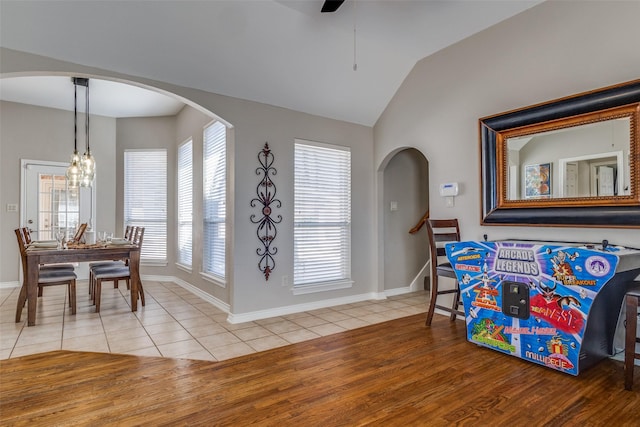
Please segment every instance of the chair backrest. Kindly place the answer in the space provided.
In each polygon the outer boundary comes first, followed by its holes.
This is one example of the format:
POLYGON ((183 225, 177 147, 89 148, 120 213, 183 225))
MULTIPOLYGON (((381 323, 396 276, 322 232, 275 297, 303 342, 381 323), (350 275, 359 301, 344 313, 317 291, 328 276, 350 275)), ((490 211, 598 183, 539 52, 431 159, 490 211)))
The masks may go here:
POLYGON ((460 241, 460 234, 458 220, 456 219, 428 219, 426 223, 430 249, 431 269, 434 274, 438 265, 438 257, 447 255, 444 246, 446 243, 460 241))
POLYGON ((22 254, 26 249, 29 242, 26 241, 23 231, 23 229, 19 228, 14 230, 17 240, 19 247, 20 253, 22 254))
POLYGON ((132 232, 131 232, 134 227, 127 225, 125 231, 124 235, 124 239, 130 240, 131 242, 132 238, 132 232))
POLYGON ((88 225, 87 223, 81 223, 78 228, 74 236, 71 241, 73 243, 81 243, 81 240, 88 225))
POLYGON ((32 240, 31 237, 30 233, 30 229, 28 227, 24 227, 20 229, 22 233, 23 237, 23 239, 26 245, 30 244, 32 240))
POLYGON ((134 236, 132 242, 133 243, 141 248, 142 244, 145 230, 145 227, 136 227, 135 235, 134 236))
POLYGON ((23 271, 23 278, 27 278, 26 263, 26 251, 28 243, 25 242, 25 238, 22 229, 19 228, 14 230, 17 240, 19 248, 21 259, 23 271))

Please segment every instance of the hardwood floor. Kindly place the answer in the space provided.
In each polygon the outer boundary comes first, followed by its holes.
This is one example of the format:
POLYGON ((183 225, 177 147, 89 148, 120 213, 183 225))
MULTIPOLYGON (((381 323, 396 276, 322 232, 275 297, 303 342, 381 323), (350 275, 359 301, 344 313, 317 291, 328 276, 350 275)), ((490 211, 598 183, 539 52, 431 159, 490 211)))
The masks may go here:
POLYGON ((221 362, 214 362, 61 351, 32 355, 0 362, 0 425, 185 425, 344 426, 367 425, 402 426, 499 425, 520 426, 560 425, 599 426, 640 426, 640 369, 636 368, 636 383, 633 391, 623 390, 623 363, 607 359, 576 377, 571 376, 467 343, 462 322, 450 323, 445 316, 436 316, 431 328, 424 328, 424 315, 416 315, 221 362))

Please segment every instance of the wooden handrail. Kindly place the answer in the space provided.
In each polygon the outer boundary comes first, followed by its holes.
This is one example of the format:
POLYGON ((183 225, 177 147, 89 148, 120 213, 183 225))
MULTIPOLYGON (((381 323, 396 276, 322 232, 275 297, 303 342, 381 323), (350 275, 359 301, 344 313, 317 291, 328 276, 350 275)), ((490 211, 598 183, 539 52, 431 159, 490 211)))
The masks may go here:
POLYGON ((429 211, 428 209, 416 225, 411 229, 409 231, 410 234, 414 234, 418 232, 423 226, 426 222, 429 217, 429 211))

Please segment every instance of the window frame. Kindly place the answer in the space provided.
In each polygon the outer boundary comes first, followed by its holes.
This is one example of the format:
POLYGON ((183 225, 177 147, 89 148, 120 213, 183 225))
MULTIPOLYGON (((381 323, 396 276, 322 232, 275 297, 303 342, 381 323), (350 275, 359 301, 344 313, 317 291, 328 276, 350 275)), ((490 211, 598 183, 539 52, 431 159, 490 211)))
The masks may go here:
POLYGON ((181 268, 191 272, 193 265, 193 188, 194 175, 193 138, 189 138, 178 146, 176 158, 176 238, 176 265, 181 268), (188 179, 183 176, 182 168, 187 168, 188 179), (183 242, 186 248, 187 259, 183 257, 183 242), (182 236, 183 228, 189 236, 182 236), (188 157, 183 159, 183 155, 188 157))
MULTIPOLYGON (((351 147, 299 139, 294 140, 294 258, 293 291, 295 295, 349 288, 353 285, 351 267, 352 235, 352 216, 351 192, 352 172, 351 147), (316 228, 321 232, 324 227, 326 233, 333 228, 334 241, 336 235, 340 252, 340 260, 333 264, 331 270, 322 270, 320 256, 311 257, 309 262, 316 264, 309 268, 319 271, 315 273, 301 273, 300 258, 302 254, 300 244, 305 238, 314 235, 312 228, 316 228), (302 153, 301 149, 310 153, 314 151, 322 157, 314 165, 312 161, 306 165, 300 165, 302 153), (312 277, 318 278, 327 271, 335 277, 325 280, 313 280, 312 277), (306 183, 312 175, 317 175, 318 181, 306 183), (342 176, 330 176, 332 167, 335 173, 347 174, 342 176), (309 215, 317 217, 312 221, 308 221, 309 215), (303 215, 307 216, 307 220, 300 220, 303 215), (305 229, 311 233, 300 233, 305 229), (335 227, 339 227, 339 231, 335 232, 335 227)), ((326 250, 331 248, 321 243, 307 245, 306 250, 310 252, 326 250)))
MULTIPOLYGON (((204 279, 224 288, 226 284, 228 272, 227 261, 228 232, 227 228, 228 195, 227 191, 228 183, 228 161, 227 157, 228 149, 228 128, 224 123, 218 120, 214 120, 203 126, 202 181, 202 231, 203 241, 201 270, 200 274, 204 279), (217 140, 218 146, 211 149, 218 149, 217 155, 221 157, 223 164, 223 170, 218 172, 214 170, 212 176, 209 176, 208 167, 215 167, 208 162, 209 151, 207 147, 209 141, 207 131, 217 125, 224 135, 217 140), (221 245, 218 241, 217 247, 210 247, 208 239, 209 227, 213 227, 224 234, 221 245), (223 216, 219 216, 220 209, 214 209, 217 215, 216 219, 209 221, 208 209, 214 210, 212 206, 208 206, 209 201, 219 203, 223 208, 224 212, 223 216), (215 181, 221 177, 225 178, 223 184, 212 183, 217 189, 209 189, 208 179, 215 181), (222 256, 222 260, 209 260, 207 250, 222 256), (216 271, 207 269, 208 263, 222 265, 222 269, 216 271), (213 190, 213 198, 209 198, 207 192, 213 190)), ((216 163, 215 159, 210 163, 216 163)), ((212 242, 215 246, 216 241, 212 242)))
POLYGON ((167 240, 168 222, 168 150, 164 148, 152 148, 150 149, 125 149, 123 163, 124 167, 123 182, 123 220, 124 226, 140 226, 145 227, 145 234, 140 256, 141 265, 147 265, 166 266, 168 262, 167 240), (150 153, 163 154, 164 159, 154 164, 138 176, 145 177, 134 184, 147 184, 153 182, 149 177, 156 173, 164 177, 164 184, 150 188, 145 187, 144 191, 137 191, 134 196, 128 196, 131 186, 127 180, 134 178, 129 172, 134 170, 139 171, 141 165, 144 161, 132 167, 128 165, 128 161, 134 161, 130 156, 144 155, 147 160, 150 153), (144 217, 138 217, 131 214, 131 209, 128 209, 130 199, 136 199, 136 206, 140 206, 143 194, 153 194, 153 200, 151 204, 154 214, 158 214, 157 207, 162 206, 161 210, 164 214, 164 218, 150 220, 144 217), (158 191, 164 192, 164 204, 158 202, 158 191), (164 170, 157 169, 163 162, 164 170), (159 223, 158 230, 154 230, 159 223), (149 255, 158 252, 153 256, 149 255), (151 248, 160 248, 155 250, 151 248))

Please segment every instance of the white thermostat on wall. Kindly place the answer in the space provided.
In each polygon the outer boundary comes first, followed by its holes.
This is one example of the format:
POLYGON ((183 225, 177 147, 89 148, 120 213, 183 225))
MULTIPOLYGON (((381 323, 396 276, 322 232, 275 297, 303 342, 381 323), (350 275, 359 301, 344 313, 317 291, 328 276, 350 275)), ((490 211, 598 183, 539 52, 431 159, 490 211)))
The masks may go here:
POLYGON ((439 189, 440 195, 444 197, 456 196, 458 195, 459 187, 457 182, 454 182, 450 183, 446 183, 440 184, 439 189))

